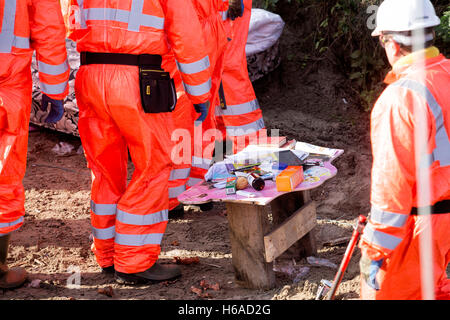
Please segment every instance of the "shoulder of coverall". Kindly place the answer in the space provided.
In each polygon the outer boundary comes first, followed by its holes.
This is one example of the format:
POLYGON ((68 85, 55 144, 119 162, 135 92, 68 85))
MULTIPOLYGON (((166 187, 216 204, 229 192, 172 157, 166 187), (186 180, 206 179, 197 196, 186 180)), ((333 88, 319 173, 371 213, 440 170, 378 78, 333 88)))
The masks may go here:
POLYGON ((438 63, 446 59, 441 53, 440 55, 439 49, 433 46, 428 48, 411 53, 403 57, 396 62, 392 68, 392 69, 386 76, 384 80, 385 84, 391 84, 400 79, 418 70, 421 70, 425 65, 425 69, 426 68, 433 64, 438 63), (425 61, 423 59, 425 56, 425 61))

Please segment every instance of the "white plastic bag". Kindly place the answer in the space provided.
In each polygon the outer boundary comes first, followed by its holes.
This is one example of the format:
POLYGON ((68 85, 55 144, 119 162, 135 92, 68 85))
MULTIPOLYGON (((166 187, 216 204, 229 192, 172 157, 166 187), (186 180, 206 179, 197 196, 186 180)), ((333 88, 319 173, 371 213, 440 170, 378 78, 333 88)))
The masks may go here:
POLYGON ((249 56, 266 50, 275 44, 281 35, 285 24, 280 16, 271 12, 262 9, 254 8, 251 12, 251 17, 246 48, 246 55, 249 56))

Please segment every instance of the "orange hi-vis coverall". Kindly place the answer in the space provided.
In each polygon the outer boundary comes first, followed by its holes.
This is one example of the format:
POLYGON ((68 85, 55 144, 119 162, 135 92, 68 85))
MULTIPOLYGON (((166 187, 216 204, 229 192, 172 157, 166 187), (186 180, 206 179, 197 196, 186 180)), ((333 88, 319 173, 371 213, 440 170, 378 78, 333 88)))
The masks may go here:
POLYGON ((359 245, 363 256, 373 261, 382 261, 371 286, 361 276, 361 299, 422 299, 421 287, 419 238, 424 228, 424 217, 417 214, 417 207, 434 206, 431 216, 433 268, 436 299, 450 299, 450 281, 446 275, 446 269, 450 259, 450 210, 447 211, 450 198, 450 96, 448 92, 450 85, 450 60, 446 59, 434 46, 423 51, 415 52, 400 59, 393 67, 385 81, 390 84, 376 102, 371 115, 371 135, 373 158, 371 190, 371 211, 359 245), (427 153, 420 158, 421 168, 428 168, 430 180, 430 203, 418 203, 414 137, 417 126, 414 110, 421 110, 425 115, 428 132, 421 132, 427 139, 427 153))
MULTIPOLYGON (((168 183, 172 168, 170 156, 173 145, 171 134, 175 129, 171 112, 155 113, 143 113, 140 97, 138 66, 111 64, 90 64, 81 66, 76 76, 75 91, 80 112, 78 126, 88 163, 92 173, 91 204, 91 220, 94 238, 93 249, 100 266, 104 268, 114 265, 116 272, 135 273, 145 271, 155 263, 161 250, 160 244, 167 225, 169 204, 168 183), (127 186, 127 148, 134 165, 133 176, 127 186)), ((70 37, 77 41, 77 51, 85 52, 165 55, 172 50, 179 65, 186 94, 193 103, 203 103, 209 99, 211 83, 207 52, 201 34, 202 30, 191 1, 183 0, 72 0, 73 17, 70 21, 73 32, 70 37)))
MULTIPOLYGON (((176 145, 171 155, 174 165, 169 180, 169 210, 174 209, 179 203, 176 197, 203 179, 211 162, 215 138, 221 139, 220 133, 215 130, 214 108, 210 107, 208 115, 202 123, 194 127, 194 122, 198 115, 195 111, 191 101, 187 97, 181 82, 180 70, 183 71, 183 65, 177 65, 173 54, 168 54, 163 57, 163 69, 169 70, 175 81, 178 99, 176 109, 172 112, 176 129, 172 136, 176 145)), ((228 3, 221 0, 192 0, 195 9, 202 27, 205 44, 208 54, 211 73, 211 91, 210 105, 215 106, 214 101, 218 99, 218 88, 220 83, 223 66, 223 57, 228 40, 225 31, 221 14, 228 7, 228 3)))
POLYGON ((42 93, 56 100, 61 100, 68 94, 68 87, 69 69, 65 44, 65 29, 60 6, 58 1, 50 0, 0 0, 0 236, 7 234, 21 227, 23 223, 25 197, 22 182, 26 169, 28 135, 32 87, 31 66, 32 56, 35 49, 39 73, 40 87, 42 93))
POLYGON ((225 21, 227 32, 231 38, 225 53, 222 81, 226 105, 226 109, 221 108, 220 104, 215 107, 217 127, 222 131, 223 139, 227 138, 233 142, 233 153, 238 152, 247 146, 250 141, 256 139, 261 133, 265 133, 265 126, 261 110, 248 74, 246 55, 245 51, 251 15, 252 0, 244 0, 245 9, 242 17, 232 20, 228 17, 225 21))
POLYGON ((216 129, 215 116, 215 107, 218 103, 219 99, 218 92, 222 76, 224 64, 224 57, 228 43, 227 35, 222 14, 228 7, 228 1, 218 0, 193 0, 194 5, 199 15, 200 21, 203 27, 204 34, 211 63, 212 83, 211 91, 210 108, 207 118, 199 125, 194 127, 193 140, 193 147, 192 166, 190 176, 186 186, 190 187, 203 180, 206 173, 211 163, 216 140, 221 141, 222 138, 220 130, 216 129))

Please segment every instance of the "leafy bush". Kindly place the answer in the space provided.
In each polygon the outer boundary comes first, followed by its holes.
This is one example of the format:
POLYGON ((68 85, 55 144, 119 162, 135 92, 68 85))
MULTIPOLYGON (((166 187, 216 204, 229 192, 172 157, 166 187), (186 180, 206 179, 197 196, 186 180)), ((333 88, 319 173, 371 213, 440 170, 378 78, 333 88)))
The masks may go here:
MULTIPOLYGON (((332 56, 336 67, 352 81, 352 90, 358 94, 365 109, 370 110, 374 102, 384 87, 382 82, 383 78, 390 67, 385 56, 384 50, 378 44, 378 39, 371 37, 371 32, 375 25, 376 9, 382 1, 378 0, 253 0, 254 7, 259 7, 280 14, 288 26, 294 30, 299 29, 308 30, 303 38, 299 40, 298 48, 306 52, 301 56, 291 55, 287 58, 301 60, 300 65, 306 65, 326 56, 332 56)), ((450 7, 447 0, 432 0, 438 15, 442 17, 442 23, 436 30, 437 39, 436 44, 444 54, 448 54, 450 45, 450 7)))

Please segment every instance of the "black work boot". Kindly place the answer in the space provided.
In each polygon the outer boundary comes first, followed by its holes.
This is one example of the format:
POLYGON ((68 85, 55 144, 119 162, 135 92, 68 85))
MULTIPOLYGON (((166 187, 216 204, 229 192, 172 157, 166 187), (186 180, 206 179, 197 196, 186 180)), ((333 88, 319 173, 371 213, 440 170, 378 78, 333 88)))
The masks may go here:
POLYGON ((6 262, 8 251, 10 235, 8 234, 4 236, 0 236, 0 289, 10 289, 19 287, 26 281, 27 277, 27 273, 23 268, 17 267, 12 268, 8 268, 6 262))
POLYGON ((100 268, 102 269, 102 273, 105 274, 110 275, 108 274, 113 274, 115 273, 115 269, 113 264, 112 266, 104 267, 100 268))
POLYGON ((115 278, 118 283, 125 284, 141 284, 152 283, 174 279, 181 276, 181 270, 178 266, 174 265, 163 265, 156 262, 153 266, 146 270, 142 272, 130 274, 126 273, 116 272, 115 274, 115 278))

